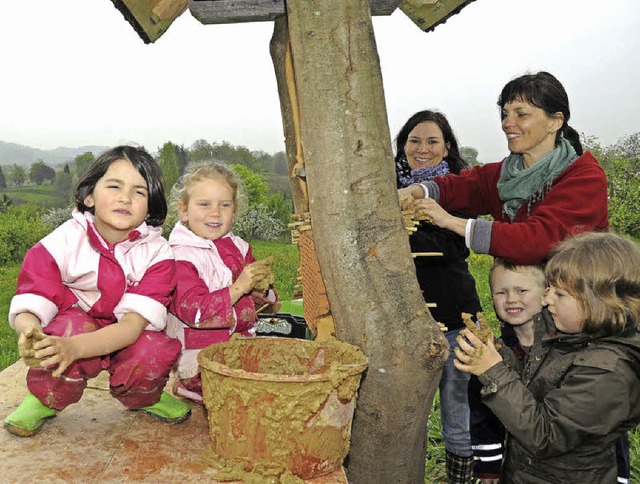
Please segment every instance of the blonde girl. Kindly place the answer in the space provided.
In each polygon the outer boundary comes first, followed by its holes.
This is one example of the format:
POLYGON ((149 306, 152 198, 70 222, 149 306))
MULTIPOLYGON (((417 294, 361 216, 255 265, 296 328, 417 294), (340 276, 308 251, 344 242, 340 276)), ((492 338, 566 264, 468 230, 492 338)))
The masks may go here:
POLYGON ((267 276, 267 267, 255 263, 250 244, 230 231, 239 206, 239 183, 234 173, 222 164, 210 162, 190 166, 171 194, 180 218, 168 238, 176 259, 177 285, 171 304, 168 325, 168 333, 182 341, 182 351, 176 366, 177 379, 174 388, 174 393, 202 404, 202 391, 197 356, 201 349, 213 344, 229 340, 232 334, 237 333, 247 336, 253 335, 256 322, 256 302, 275 301, 275 294, 272 290, 265 296, 254 291, 254 287, 267 276))

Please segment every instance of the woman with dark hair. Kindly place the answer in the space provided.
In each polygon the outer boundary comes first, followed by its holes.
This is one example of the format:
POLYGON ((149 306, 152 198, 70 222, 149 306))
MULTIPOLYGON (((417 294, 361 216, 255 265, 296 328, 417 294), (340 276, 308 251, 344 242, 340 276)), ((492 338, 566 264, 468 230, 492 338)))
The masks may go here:
MULTIPOLYGON (((405 148, 409 139, 409 136, 416 126, 426 123, 424 126, 440 131, 441 136, 444 141, 446 154, 439 160, 445 163, 435 170, 441 170, 435 176, 445 174, 442 166, 446 166, 446 173, 459 174, 461 170, 469 168, 460 154, 458 144, 452 129, 444 115, 435 111, 425 110, 416 113, 409 118, 397 135, 395 144, 396 152, 395 160, 398 188, 405 186, 413 179, 424 178, 425 180, 433 178, 431 167, 433 163, 422 162, 423 167, 413 155, 409 161, 405 148), (415 170, 412 175, 409 170, 415 170), (427 173, 425 177, 421 175, 427 173)), ((412 140, 406 150, 413 153, 412 146, 418 146, 417 140, 412 140)), ((430 144, 437 144, 438 136, 430 144)))
POLYGON ((399 197, 420 199, 421 210, 437 225, 465 237, 467 246, 477 253, 497 256, 519 265, 537 264, 546 260, 552 247, 568 236, 590 231, 605 231, 609 230, 606 175, 591 152, 584 153, 576 131, 568 125, 570 114, 568 96, 562 84, 553 76, 545 71, 521 76, 507 83, 497 100, 501 111, 502 126, 511 154, 499 163, 489 163, 460 173, 410 185, 399 190, 399 197), (493 220, 466 218, 454 215, 459 210, 474 216, 491 215, 493 220))
MULTIPOLYGON (((490 163, 465 171, 414 184, 399 190, 400 198, 413 197, 434 224, 465 237, 466 245, 477 253, 500 257, 515 265, 533 265, 545 262, 554 246, 568 237, 583 232, 609 230, 606 175, 593 155, 583 151, 577 132, 568 125, 571 115, 567 93, 561 83, 547 71, 519 76, 505 85, 498 99, 503 129, 511 154, 498 163, 490 163), (459 217, 458 210, 474 216, 491 215, 492 219, 459 217)), ((486 410, 474 405, 471 409, 471 423, 476 457, 475 474, 486 482, 498 482, 500 474, 502 442, 498 440, 488 446, 485 434, 481 450, 476 430, 488 416, 486 410)), ((618 446, 619 478, 624 479, 629 477, 627 436, 622 436, 618 446)))
MULTIPOLYGON (((461 313, 477 314, 481 309, 473 277, 469 271, 466 259, 470 254, 463 237, 447 229, 428 223, 422 223, 409 239, 412 252, 441 252, 443 256, 415 258, 416 274, 426 302, 436 303, 436 307, 430 310, 434 319, 447 327, 446 336, 451 348, 457 347, 456 339, 464 325, 461 313)), ((395 163, 398 188, 429 181, 435 177, 452 173, 457 174, 468 167, 460 155, 456 138, 445 116, 435 111, 421 111, 410 117, 397 135, 395 163)), ((446 467, 448 483, 471 483, 473 460, 469 424, 468 386, 469 374, 457 370, 453 364, 454 353, 452 351, 445 365, 439 386, 442 430, 446 451, 446 467)))

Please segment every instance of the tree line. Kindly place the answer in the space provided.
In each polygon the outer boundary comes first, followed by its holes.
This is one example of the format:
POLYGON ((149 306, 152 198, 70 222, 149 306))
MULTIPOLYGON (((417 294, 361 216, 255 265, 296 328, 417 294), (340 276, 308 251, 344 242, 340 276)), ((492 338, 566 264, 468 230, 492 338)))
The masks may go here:
POLYGON ((585 149, 591 151, 598 160, 606 173, 609 187, 609 217, 612 230, 618 233, 625 234, 640 239, 640 131, 622 137, 614 144, 602 147, 597 137, 582 135, 582 143, 585 149))
MULTIPOLYGON (((205 140, 197 140, 189 148, 169 142, 158 149, 156 158, 162 169, 167 194, 184 171, 189 163, 205 160, 216 160, 232 166, 242 179, 247 199, 248 211, 246 218, 240 219, 245 225, 241 231, 249 239, 264 239, 282 237, 293 210, 292 198, 285 152, 270 154, 263 151, 252 151, 242 146, 234 146, 227 142, 210 143, 205 140), (246 220, 255 220, 250 225, 246 220), (260 219, 267 222, 259 224, 260 219)), ((617 232, 640 238, 640 145, 640 132, 621 137, 614 145, 602 146, 597 137, 582 134, 582 141, 585 148, 594 154, 607 174, 609 185, 609 215, 612 229, 617 232)), ((60 208, 73 205, 72 195, 74 183, 95 159, 93 152, 87 152, 76 157, 56 170, 39 158, 28 169, 16 164, 0 167, 0 189, 30 185, 54 185, 60 208)), ((464 147, 466 157, 471 164, 476 164, 477 150, 470 147, 464 147)), ((0 212, 13 204, 5 193, 0 199, 0 212)))
MULTIPOLYGON (((230 166, 238 175, 244 188, 245 211, 236 218, 235 232, 250 240, 285 240, 289 235, 287 225, 290 221, 293 210, 291 188, 288 178, 288 169, 285 152, 271 154, 261 151, 252 152, 241 146, 236 147, 228 143, 210 143, 205 140, 198 140, 189 148, 169 142, 160 147, 155 157, 162 170, 166 196, 170 196, 171 189, 190 163, 206 160, 215 160, 230 166)), ((18 207, 5 192, 0 197, 0 213, 11 210, 22 214, 40 212, 44 224, 51 229, 68 219, 73 205, 73 186, 97 157, 91 152, 86 152, 61 166, 56 170, 39 159, 27 169, 17 164, 0 167, 0 189, 52 185, 58 201, 52 209, 52 204, 29 207, 18 207)), ((167 236, 177 218, 171 210, 164 227, 167 236)))

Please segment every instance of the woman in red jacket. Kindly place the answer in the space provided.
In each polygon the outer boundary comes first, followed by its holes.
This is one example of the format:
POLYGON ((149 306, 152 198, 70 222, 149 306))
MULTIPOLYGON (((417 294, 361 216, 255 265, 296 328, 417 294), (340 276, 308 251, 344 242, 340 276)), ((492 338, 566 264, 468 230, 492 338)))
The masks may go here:
POLYGON ((568 236, 583 232, 608 230, 607 180, 604 172, 590 152, 583 153, 577 132, 569 126, 570 112, 567 93, 560 82, 546 71, 521 76, 506 84, 498 100, 501 111, 502 126, 511 154, 499 163, 490 163, 453 175, 438 177, 431 181, 412 185, 399 190, 399 197, 420 199, 419 205, 433 223, 465 237, 466 243, 475 253, 497 256, 519 265, 538 264, 545 261, 551 248, 568 236), (493 220, 455 217, 449 212, 463 212, 472 216, 491 215, 493 220))

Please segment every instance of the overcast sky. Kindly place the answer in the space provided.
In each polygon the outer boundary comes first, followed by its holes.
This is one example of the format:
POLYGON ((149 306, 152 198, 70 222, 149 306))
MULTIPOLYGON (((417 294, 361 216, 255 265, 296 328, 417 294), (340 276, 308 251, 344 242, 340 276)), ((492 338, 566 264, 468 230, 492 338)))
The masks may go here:
MULTIPOLYGON (((62 146, 107 145, 134 142, 154 151, 167 140, 188 147, 196 140, 221 141, 271 153, 285 149, 275 77, 268 48, 273 29, 273 22, 202 26, 187 10, 155 44, 145 45, 110 0, 2 0, 0 10, 0 140, 46 149, 62 146)), ((640 0, 477 0, 429 34, 421 31, 399 10, 386 17, 374 17, 374 27, 381 64, 391 139, 410 115, 424 108, 438 109, 447 115, 462 145, 476 147, 481 161, 495 161, 506 155, 506 144, 500 128, 496 99, 504 83, 526 71, 548 70, 559 78, 569 93, 572 113, 571 124, 577 131, 598 137, 603 145, 612 144, 622 136, 640 131, 640 0)))

